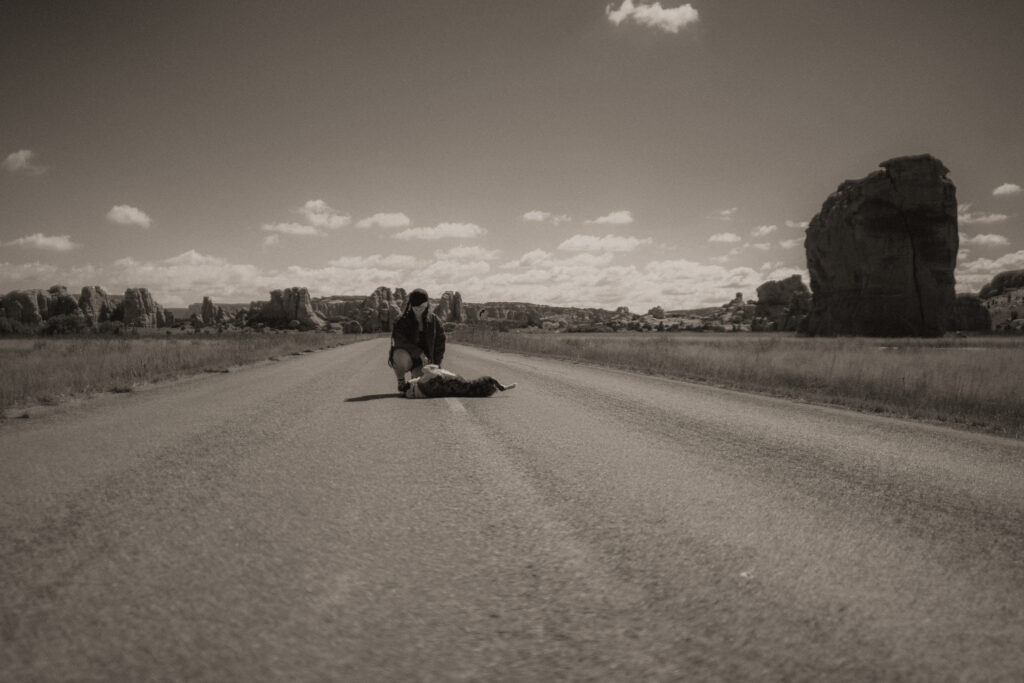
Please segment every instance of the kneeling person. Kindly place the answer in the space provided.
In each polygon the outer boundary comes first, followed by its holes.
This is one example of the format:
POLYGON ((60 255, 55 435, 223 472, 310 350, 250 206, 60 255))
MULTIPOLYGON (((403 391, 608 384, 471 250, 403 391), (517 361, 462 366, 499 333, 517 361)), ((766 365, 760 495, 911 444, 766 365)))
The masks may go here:
POLYGON ((404 394, 408 387, 407 374, 414 378, 422 376, 423 366, 428 364, 441 365, 445 351, 446 336, 440 319, 431 311, 427 292, 422 289, 414 289, 411 293, 402 315, 393 326, 389 364, 394 371, 398 381, 398 391, 404 394))

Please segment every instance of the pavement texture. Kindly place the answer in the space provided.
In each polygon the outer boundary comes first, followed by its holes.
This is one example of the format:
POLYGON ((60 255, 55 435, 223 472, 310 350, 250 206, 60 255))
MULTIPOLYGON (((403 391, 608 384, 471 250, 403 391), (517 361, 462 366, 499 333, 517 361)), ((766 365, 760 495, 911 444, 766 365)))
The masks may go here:
POLYGON ((373 340, 122 395, 104 396, 30 419, 0 421, 0 681, 573 681, 1024 680, 1024 443, 1004 439, 570 363, 451 346, 444 366, 470 378, 486 374, 519 387, 489 398, 403 399, 386 364, 387 340, 373 340))

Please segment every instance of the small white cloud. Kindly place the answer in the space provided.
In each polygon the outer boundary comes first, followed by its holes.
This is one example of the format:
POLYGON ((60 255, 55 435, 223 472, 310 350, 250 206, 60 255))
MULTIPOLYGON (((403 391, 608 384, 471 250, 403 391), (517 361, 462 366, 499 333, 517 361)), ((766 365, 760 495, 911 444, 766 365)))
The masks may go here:
POLYGON ((314 226, 291 222, 293 223, 285 223, 265 224, 261 227, 263 231, 272 232, 283 234, 306 236, 319 235, 323 234, 318 228, 314 226))
POLYGON ((1005 222, 1009 217, 1003 214, 978 212, 970 212, 971 204, 960 204, 958 207, 958 222, 962 224, 989 224, 1005 222))
POLYGON ((959 235, 961 244, 968 244, 982 246, 1001 246, 1008 245, 1009 241, 1005 236, 996 234, 980 234, 970 237, 961 232, 959 235))
POLYGON ((755 228, 751 231, 751 237, 762 237, 772 233, 777 230, 777 225, 762 225, 755 228))
POLYGON ((409 240, 413 239, 428 240, 435 240, 447 238, 473 238, 485 234, 485 230, 477 225, 469 223, 442 223, 434 227, 425 227, 411 228, 394 235, 394 239, 409 240))
POLYGON ((411 224, 411 219, 405 214, 400 212, 398 213, 378 213, 359 221, 355 226, 359 228, 370 228, 374 227, 387 228, 397 228, 406 227, 411 224))
POLYGON ((743 240, 740 236, 730 232, 723 233, 718 233, 710 236, 708 240, 709 242, 722 243, 735 243, 743 240))
POLYGON ((785 225, 789 228, 806 229, 809 225, 808 221, 799 221, 786 220, 785 225))
POLYGON ((534 210, 526 213, 521 216, 521 220, 525 222, 540 223, 550 223, 556 226, 571 221, 570 216, 564 214, 556 215, 550 212, 538 210, 534 210))
POLYGON ((68 235, 52 236, 48 236, 41 233, 36 233, 7 242, 4 246, 16 246, 41 249, 44 250, 62 252, 70 251, 81 247, 82 245, 74 243, 68 235))
POLYGON ((623 225, 630 224, 634 222, 631 211, 625 210, 613 212, 595 219, 584 221, 588 224, 604 224, 623 225))
POLYGON ((9 154, 4 160, 2 164, 5 169, 12 173, 20 173, 30 175, 38 175, 45 172, 45 167, 38 165, 33 162, 35 155, 31 150, 23 149, 9 154))
POLYGON ((795 239, 784 240, 779 243, 782 248, 787 249, 795 248, 804 244, 804 240, 799 238, 793 238, 795 239))
POLYGON ((633 0, 623 0, 618 9, 612 9, 613 5, 607 5, 606 14, 610 22, 618 26, 625 21, 632 21, 640 25, 655 28, 672 33, 678 33, 680 29, 697 22, 699 18, 698 12, 688 3, 675 8, 663 8, 659 2, 634 4, 633 0))
POLYGON ((603 237, 577 234, 559 244, 558 249, 563 251, 609 253, 632 252, 640 246, 653 243, 651 238, 640 239, 633 237, 616 236, 609 234, 603 237))
POLYGON ((770 243, 748 243, 743 246, 746 248, 752 248, 764 251, 770 249, 771 245, 770 243))
POLYGON ((1007 196, 1019 194, 1023 191, 1020 185, 1012 183, 1004 183, 992 191, 993 196, 1007 196))
POLYGON ((731 221, 735 215, 739 211, 738 207, 732 207, 732 208, 721 210, 714 212, 713 217, 719 220, 726 221, 731 221))
POLYGON ((335 210, 322 200, 317 199, 308 201, 297 211, 304 216, 309 224, 318 228, 337 229, 346 226, 351 222, 351 217, 338 214, 335 210))
POLYGON ((278 245, 280 242, 280 234, 275 233, 268 235, 264 238, 263 245, 265 247, 270 247, 278 245))
POLYGON ((121 225, 133 225, 147 229, 151 227, 152 222, 150 217, 143 211, 135 207, 128 205, 116 205, 108 211, 107 218, 112 222, 121 225))

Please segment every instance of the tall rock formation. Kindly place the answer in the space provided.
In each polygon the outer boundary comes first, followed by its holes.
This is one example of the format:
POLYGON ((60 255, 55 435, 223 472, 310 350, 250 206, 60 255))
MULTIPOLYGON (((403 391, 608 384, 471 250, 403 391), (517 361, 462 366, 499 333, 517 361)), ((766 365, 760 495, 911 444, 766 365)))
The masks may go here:
POLYGON ((881 164, 882 169, 860 180, 844 182, 824 203, 821 210, 811 221, 804 240, 814 302, 804 330, 812 335, 941 336, 949 323, 955 298, 954 275, 958 245, 956 186, 947 178, 948 169, 930 154, 892 159, 881 164))
POLYGON ((460 293, 456 291, 445 291, 434 309, 435 314, 444 322, 462 323, 465 318, 465 313, 462 298, 460 293))
POLYGON ((49 308, 50 298, 47 290, 37 289, 14 290, 4 296, 3 307, 7 318, 15 320, 20 323, 31 325, 39 324, 49 317, 49 308))
POLYGON ((394 324, 400 316, 406 300, 396 297, 389 288, 380 286, 371 295, 364 300, 358 311, 356 318, 360 323, 364 332, 370 333, 391 331, 394 324))
POLYGON ((47 313, 46 317, 49 318, 58 315, 70 315, 75 316, 82 315, 78 303, 78 298, 68 292, 67 287, 60 285, 55 285, 47 291, 49 300, 47 313))
POLYGON ((116 307, 109 294, 100 286, 84 286, 79 297, 78 305, 89 325, 94 326, 109 319, 116 307))
POLYGON ((170 326, 173 322, 173 316, 169 314, 155 301, 147 288, 127 288, 123 299, 124 317, 123 324, 127 327, 156 328, 170 326))
POLYGON ((270 291, 270 302, 256 302, 251 306, 249 318, 250 322, 259 322, 272 327, 287 327, 294 321, 298 322, 299 326, 306 329, 320 329, 326 324, 325 320, 314 310, 308 289, 304 287, 295 287, 270 291))
POLYGON ((758 297, 756 315, 763 319, 764 329, 775 331, 795 331, 799 323, 810 309, 811 293, 799 274, 795 274, 783 280, 765 282, 756 289, 758 297))

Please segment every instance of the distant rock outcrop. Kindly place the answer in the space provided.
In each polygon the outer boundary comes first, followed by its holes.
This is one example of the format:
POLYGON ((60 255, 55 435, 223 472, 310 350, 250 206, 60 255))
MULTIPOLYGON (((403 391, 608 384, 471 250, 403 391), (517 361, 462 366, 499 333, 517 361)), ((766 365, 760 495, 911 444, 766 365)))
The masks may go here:
POLYGON ((85 318, 88 325, 93 326, 109 320, 116 307, 115 303, 102 286, 84 286, 78 299, 78 306, 85 318))
POLYGON ((40 289, 30 289, 26 290, 14 290, 5 295, 3 301, 3 309, 7 318, 28 325, 35 325, 39 324, 49 317, 49 307, 50 299, 47 291, 40 289))
POLYGON ((979 296, 982 299, 988 299, 1004 293, 1009 290, 1024 289, 1024 269, 1001 272, 996 275, 991 282, 982 287, 979 296))
POLYGON ((459 323, 463 322, 465 314, 462 298, 460 292, 445 291, 434 309, 435 314, 444 322, 448 322, 459 323))
POLYGON ((295 287, 270 291, 270 302, 254 302, 250 308, 249 321, 261 323, 275 328, 296 327, 307 329, 319 329, 325 326, 326 321, 314 310, 308 289, 304 287, 295 287))
POLYGON ((65 286, 55 285, 48 290, 47 293, 49 300, 46 317, 49 318, 59 315, 81 316, 82 314, 78 304, 78 299, 75 295, 70 294, 65 286))
POLYGON ((811 293, 799 274, 794 274, 787 279, 776 281, 767 281, 757 288, 758 298, 756 316, 762 320, 760 329, 771 331, 795 331, 799 323, 810 310, 811 293))
POLYGON ((124 317, 123 322, 126 327, 153 328, 160 328, 170 326, 173 322, 173 317, 166 312, 163 307, 154 301, 152 296, 147 288, 128 288, 125 292, 123 302, 124 317))
MULTIPOLYGON (((313 305, 318 314, 327 320, 341 325, 346 332, 357 329, 367 333, 390 332, 394 324, 403 313, 408 299, 406 290, 402 288, 391 289, 382 286, 366 297, 348 295, 330 297, 314 300, 313 305)), ((431 300, 432 311, 443 321, 459 323, 465 320, 465 309, 460 292, 445 291, 441 298, 431 300)))
POLYGON ((956 188, 947 177, 948 169, 931 155, 894 158, 881 164, 882 169, 860 180, 844 182, 824 203, 820 212, 811 221, 804 240, 814 301, 804 329, 811 335, 941 336, 949 322, 955 301, 954 274, 959 241, 958 234, 956 188))
POLYGON ((356 318, 361 325, 364 332, 370 333, 391 331, 394 324, 400 316, 407 300, 404 290, 397 290, 393 293, 389 288, 381 286, 377 288, 371 295, 364 300, 359 309, 356 318))
POLYGON ((1024 317, 1024 270, 1015 270, 998 273, 990 283, 984 286, 979 294, 980 303, 990 316, 991 329, 1004 331, 1009 330, 1017 331, 1022 328, 1024 317))

